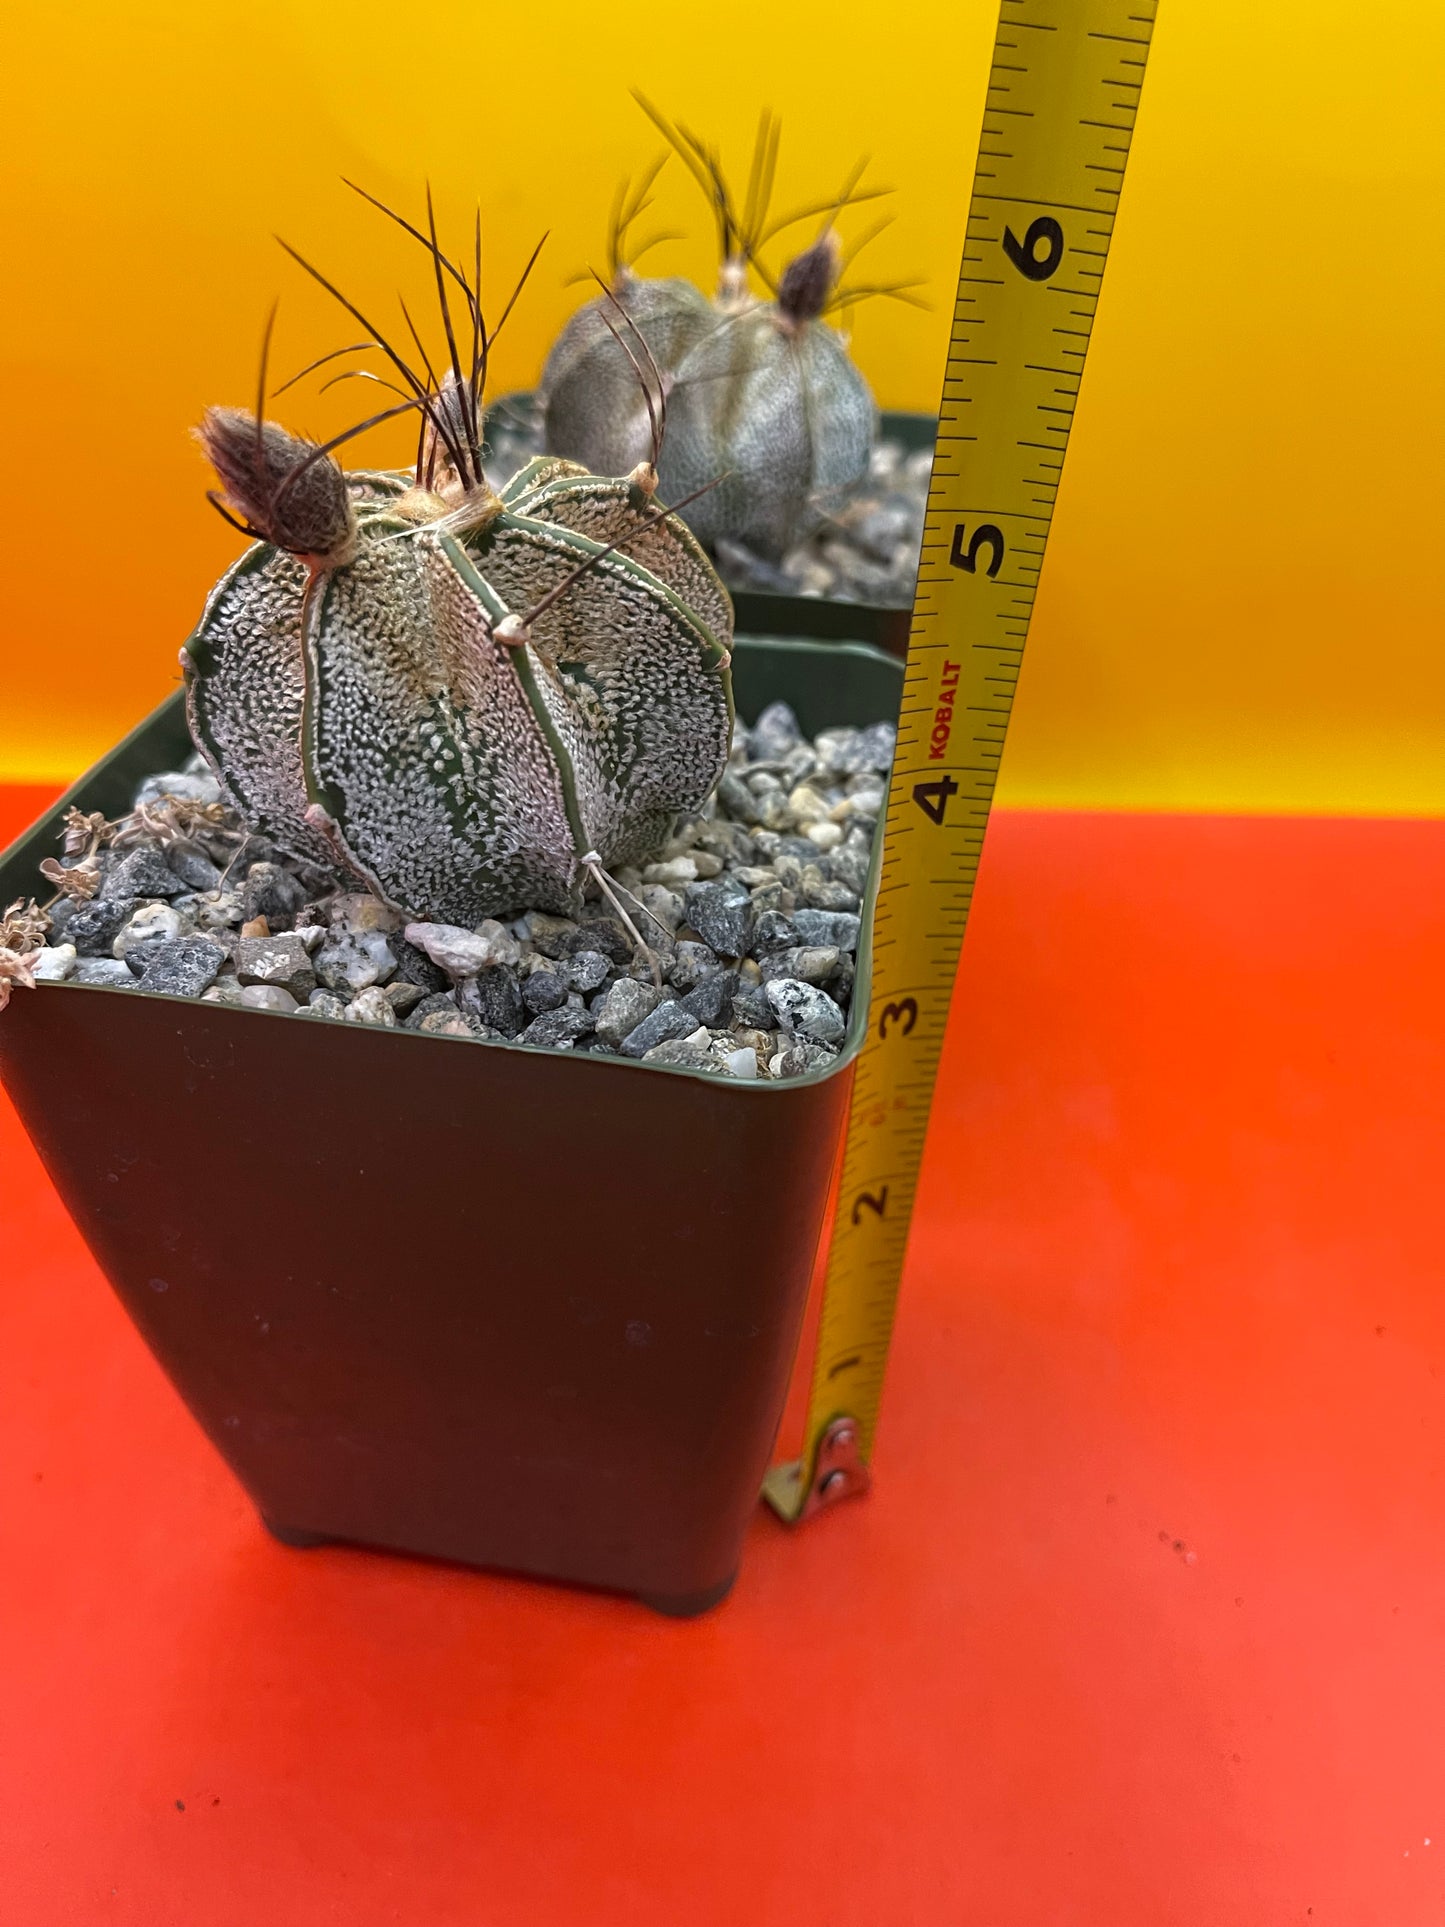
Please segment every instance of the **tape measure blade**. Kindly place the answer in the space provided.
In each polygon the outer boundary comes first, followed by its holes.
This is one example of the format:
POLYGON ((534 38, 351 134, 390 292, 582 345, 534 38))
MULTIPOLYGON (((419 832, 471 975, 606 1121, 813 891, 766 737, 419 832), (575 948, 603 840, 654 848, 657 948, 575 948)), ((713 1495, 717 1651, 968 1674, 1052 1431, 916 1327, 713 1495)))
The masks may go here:
POLYGON ((805 1517, 827 1498, 866 1488, 926 1132, 963 937, 1114 224, 1155 17, 1155 0, 1001 0, 944 379, 874 921, 869 1031, 857 1066, 825 1280, 802 1458, 770 1473, 764 1495, 785 1520, 805 1517), (839 1438, 856 1458, 856 1473, 840 1480, 839 1438))

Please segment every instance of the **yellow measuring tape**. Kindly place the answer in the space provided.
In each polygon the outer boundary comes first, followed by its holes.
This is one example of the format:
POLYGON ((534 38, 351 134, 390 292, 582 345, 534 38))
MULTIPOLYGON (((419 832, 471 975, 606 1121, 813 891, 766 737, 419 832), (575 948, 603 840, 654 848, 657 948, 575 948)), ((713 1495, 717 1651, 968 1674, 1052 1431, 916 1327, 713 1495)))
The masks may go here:
POLYGON ((764 1493, 782 1518, 793 1521, 866 1486, 917 1180, 960 948, 1110 242, 1148 53, 1157 0, 1002 0, 952 328, 891 787, 874 934, 869 1036, 858 1059, 826 1279, 802 1459, 770 1471, 764 1493))

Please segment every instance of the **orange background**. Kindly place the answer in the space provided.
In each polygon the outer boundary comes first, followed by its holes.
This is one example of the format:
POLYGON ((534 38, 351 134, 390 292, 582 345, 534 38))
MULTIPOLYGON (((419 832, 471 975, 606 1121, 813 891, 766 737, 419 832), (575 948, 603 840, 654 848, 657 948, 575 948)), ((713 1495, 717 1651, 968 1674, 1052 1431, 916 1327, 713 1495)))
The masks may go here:
MULTIPOLYGON (((0 324, 5 499, 0 779, 64 776, 94 757, 174 684, 176 651, 236 541, 202 502, 206 476, 185 431, 208 401, 247 398, 266 306, 282 293, 277 359, 287 369, 352 335, 271 242, 277 228, 371 302, 424 286, 417 257, 338 184, 343 171, 415 209, 427 174, 454 235, 482 200, 493 298, 505 292, 538 233, 553 230, 543 263, 498 355, 496 389, 528 382, 576 293, 565 278, 598 257, 614 179, 658 146, 625 90, 634 83, 721 139, 741 170, 759 104, 784 115, 783 201, 829 190, 860 149, 897 188, 897 221, 870 257, 879 274, 923 274, 931 312, 880 302, 858 313, 856 349, 885 406, 935 404, 995 9, 976 0, 877 11, 846 0, 823 13, 759 4, 616 16, 567 0, 540 12, 437 2, 420 16, 365 0, 337 9, 261 3, 242 8, 72 3, 9 12, 0 108, 7 266, 0 324)), ((1427 0, 1259 6, 1256 0, 1166 0, 1004 775, 1007 801, 1056 805, 1414 812, 1439 810, 1445 679, 1438 543, 1445 400, 1439 345, 1445 258, 1438 235, 1445 157, 1445 14, 1427 0)), ((665 199, 698 240, 653 259, 707 273, 706 222, 675 166, 665 199)), ((333 428, 364 391, 353 385, 290 411, 299 428, 333 428)))

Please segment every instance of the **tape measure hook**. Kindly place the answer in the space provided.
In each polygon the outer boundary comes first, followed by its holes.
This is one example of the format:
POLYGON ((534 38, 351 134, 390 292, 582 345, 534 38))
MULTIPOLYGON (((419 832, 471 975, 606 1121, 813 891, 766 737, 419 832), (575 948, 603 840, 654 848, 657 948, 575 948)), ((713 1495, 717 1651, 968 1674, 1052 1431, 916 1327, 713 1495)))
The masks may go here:
POLYGON ((861 1433, 857 1420, 845 1415, 832 1420, 820 1439, 813 1481, 799 1517, 804 1520, 842 1499, 865 1494, 871 1487, 871 1474, 861 1455, 861 1433))

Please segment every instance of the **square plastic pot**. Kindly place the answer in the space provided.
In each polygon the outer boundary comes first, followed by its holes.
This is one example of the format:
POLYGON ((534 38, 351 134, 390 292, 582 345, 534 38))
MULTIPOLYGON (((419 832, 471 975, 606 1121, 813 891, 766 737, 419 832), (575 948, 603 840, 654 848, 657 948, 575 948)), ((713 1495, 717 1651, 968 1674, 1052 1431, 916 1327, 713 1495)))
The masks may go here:
MULTIPOLYGON (((61 1196, 145 1342, 277 1536, 299 1546, 333 1539, 632 1593, 667 1612, 700 1612, 728 1591, 782 1410, 868 1005, 869 961, 865 935, 848 1038, 836 1065, 793 1081, 748 1083, 599 1057, 296 1018, 126 990, 56 984, 16 993, 0 1020, 0 1074, 61 1196)), ((896 715, 901 666, 869 648, 741 638, 734 661, 740 716, 784 697, 809 731, 896 715)), ((68 804, 123 814, 141 777, 176 765, 190 749, 178 696, 123 741, 0 859, 0 902, 46 892, 37 872, 68 804)))

